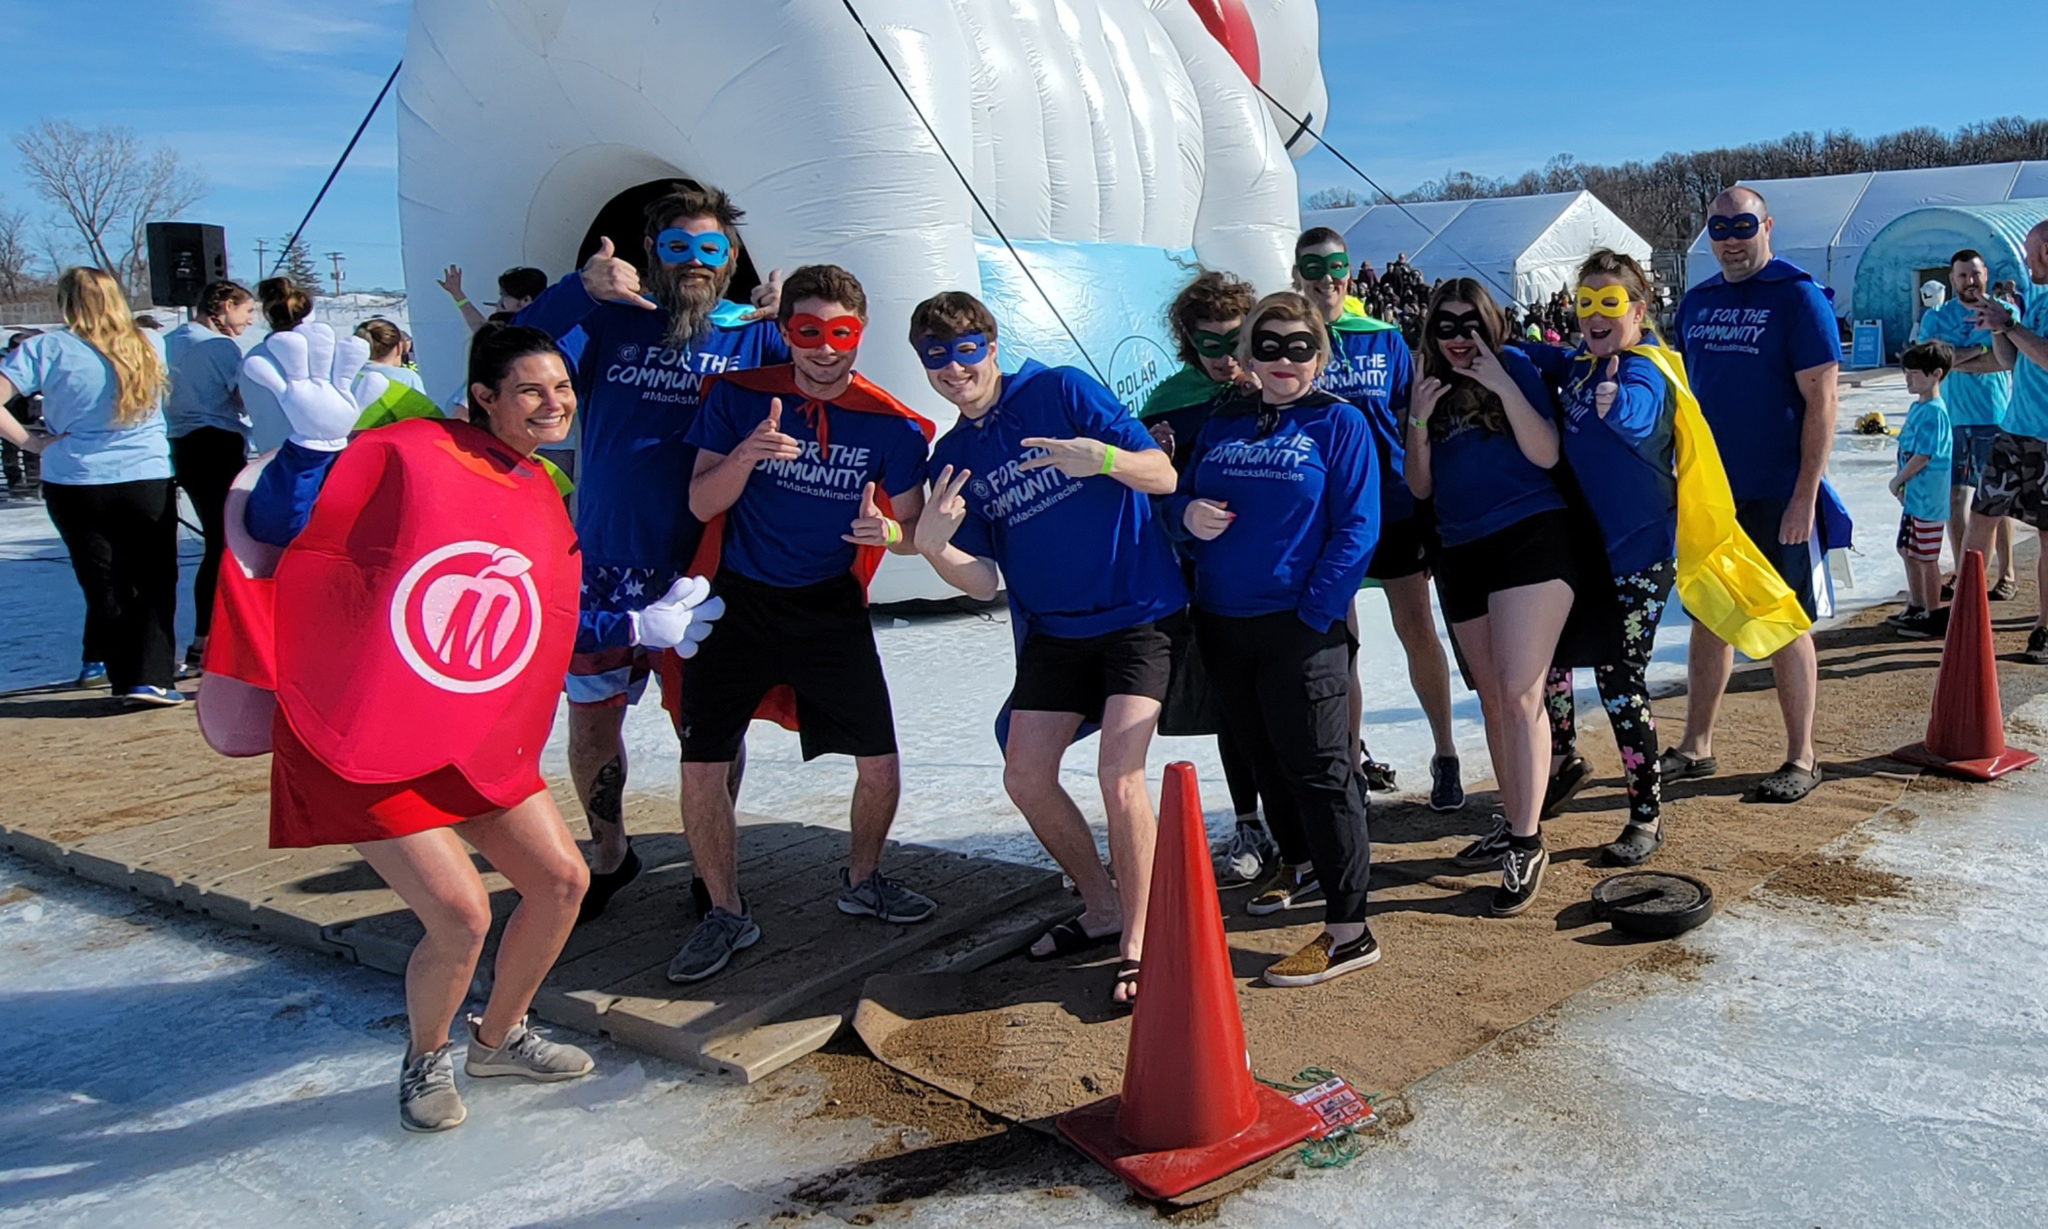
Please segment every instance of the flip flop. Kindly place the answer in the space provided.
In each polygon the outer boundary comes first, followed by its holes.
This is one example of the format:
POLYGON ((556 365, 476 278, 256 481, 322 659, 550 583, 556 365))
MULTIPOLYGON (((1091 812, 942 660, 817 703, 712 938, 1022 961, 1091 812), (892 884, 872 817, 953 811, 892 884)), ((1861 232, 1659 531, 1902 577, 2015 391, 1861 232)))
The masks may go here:
POLYGON ((1823 777, 1818 763, 1812 769, 1802 769, 1788 761, 1778 770, 1764 777, 1757 787, 1757 801, 1778 804, 1789 804, 1802 799, 1821 783, 1823 777))
POLYGON ((1589 764, 1580 756, 1573 754, 1568 756, 1556 775, 1550 778, 1546 788, 1546 794, 1538 816, 1541 821, 1556 816, 1565 804, 1578 794, 1590 781, 1591 772, 1589 764))
POLYGON ((1666 750, 1659 755, 1658 764, 1661 778, 1666 781, 1695 779, 1713 776, 1718 770, 1718 762, 1714 756, 1690 757, 1674 748, 1666 750))
POLYGON ((1087 951, 1119 940, 1122 932, 1118 929, 1098 935, 1087 933, 1078 917, 1052 926, 1041 938, 1050 937, 1054 944, 1052 951, 1042 954, 1027 950, 1027 957, 1033 961, 1044 961, 1087 951))
POLYGON ((1112 1001, 1115 1006, 1128 1010, 1135 1006, 1138 990, 1141 962, 1135 958, 1120 962, 1112 988, 1112 1001), (1127 985, 1129 986, 1128 996, 1120 1001, 1116 1000, 1115 992, 1127 985))

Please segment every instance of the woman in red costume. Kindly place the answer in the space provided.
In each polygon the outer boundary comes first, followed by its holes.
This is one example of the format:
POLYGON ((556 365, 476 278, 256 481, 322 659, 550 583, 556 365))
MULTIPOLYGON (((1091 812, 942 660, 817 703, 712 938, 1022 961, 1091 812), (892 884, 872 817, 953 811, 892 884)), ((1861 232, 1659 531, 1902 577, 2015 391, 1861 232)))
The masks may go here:
MULTIPOLYGON (((489 894, 468 852, 478 850, 519 894, 498 945, 491 991, 482 1014, 467 1016, 466 1075, 551 1081, 577 1078, 593 1070, 583 1049, 546 1040, 526 1023, 527 1008, 574 926, 588 871, 537 768, 577 629, 579 558, 560 495, 532 453, 567 437, 577 405, 566 364, 552 340, 537 330, 488 326, 474 337, 469 362, 470 422, 417 418, 350 437, 360 407, 347 391, 367 358, 363 343, 311 322, 271 340, 271 358, 251 358, 246 374, 279 397, 294 432, 253 481, 242 520, 250 538, 280 549, 275 566, 271 813, 273 847, 351 844, 418 917, 426 930, 406 969, 410 1043, 400 1082, 400 1122, 409 1131, 444 1131, 464 1121, 449 1035, 492 923, 489 894)), ((701 579, 683 579, 658 603, 604 631, 624 642, 692 651, 717 613, 701 579)))

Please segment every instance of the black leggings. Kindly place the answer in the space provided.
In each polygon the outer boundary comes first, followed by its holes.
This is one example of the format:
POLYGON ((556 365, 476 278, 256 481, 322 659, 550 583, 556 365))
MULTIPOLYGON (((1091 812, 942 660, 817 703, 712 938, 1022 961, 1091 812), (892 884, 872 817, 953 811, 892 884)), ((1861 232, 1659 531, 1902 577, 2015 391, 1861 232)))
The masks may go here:
POLYGON ((184 489, 200 520, 204 541, 204 552, 194 579, 195 637, 204 639, 209 633, 218 574, 226 544, 224 532, 224 507, 230 486, 245 465, 245 442, 239 434, 221 428, 203 427, 170 441, 174 471, 178 485, 184 489))
POLYGON ((1217 737, 1219 756, 1235 816, 1242 817, 1255 815, 1259 807, 1260 797, 1255 769, 1249 752, 1241 747, 1227 731, 1219 730, 1217 737))
MULTIPOLYGON (((1656 733, 1645 678, 1659 621, 1675 579, 1675 560, 1666 560, 1645 569, 1614 578, 1617 612, 1621 622, 1622 661, 1595 668, 1595 680, 1620 752, 1630 803, 1630 822, 1655 826, 1661 811, 1661 784, 1656 733)), ((1553 667, 1546 681, 1545 701, 1551 724, 1553 757, 1571 755, 1576 749, 1576 716, 1571 671, 1553 667)))
POLYGON ((95 485, 42 484, 46 507, 67 549, 86 604, 84 657, 104 663, 115 695, 141 685, 170 688, 174 681, 174 642, 178 579, 175 500, 170 478, 95 485))
POLYGON ((1290 611, 1242 619, 1196 611, 1197 641, 1213 686, 1219 691, 1227 734, 1250 754, 1269 823, 1285 857, 1290 844, 1306 848, 1327 897, 1326 922, 1364 922, 1371 865, 1365 787, 1349 740, 1349 642, 1342 622, 1323 633, 1314 632, 1290 611))

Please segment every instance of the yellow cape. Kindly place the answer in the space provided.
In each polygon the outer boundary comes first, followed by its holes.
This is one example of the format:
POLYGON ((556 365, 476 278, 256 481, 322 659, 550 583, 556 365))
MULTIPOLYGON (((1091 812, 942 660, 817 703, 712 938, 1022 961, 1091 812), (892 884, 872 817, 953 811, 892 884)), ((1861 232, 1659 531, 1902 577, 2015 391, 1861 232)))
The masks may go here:
POLYGON ((1753 660, 1771 657, 1812 626, 1795 595, 1737 522, 1730 486, 1711 431, 1687 382, 1681 355, 1660 345, 1643 344, 1629 349, 1656 365, 1676 395, 1675 439, 1677 498, 1676 590, 1689 616, 1753 660))

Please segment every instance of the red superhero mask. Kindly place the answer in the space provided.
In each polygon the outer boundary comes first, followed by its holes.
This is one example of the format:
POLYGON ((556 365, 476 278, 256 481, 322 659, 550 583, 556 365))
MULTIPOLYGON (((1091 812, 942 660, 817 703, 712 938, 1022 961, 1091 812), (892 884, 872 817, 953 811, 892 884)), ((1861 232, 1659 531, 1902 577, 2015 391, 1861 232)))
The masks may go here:
POLYGON ((809 313, 793 314, 785 328, 788 344, 797 349, 815 349, 827 346, 841 352, 849 352, 859 348, 865 324, 857 317, 848 314, 828 320, 809 313))

